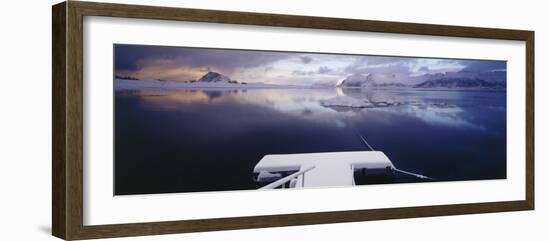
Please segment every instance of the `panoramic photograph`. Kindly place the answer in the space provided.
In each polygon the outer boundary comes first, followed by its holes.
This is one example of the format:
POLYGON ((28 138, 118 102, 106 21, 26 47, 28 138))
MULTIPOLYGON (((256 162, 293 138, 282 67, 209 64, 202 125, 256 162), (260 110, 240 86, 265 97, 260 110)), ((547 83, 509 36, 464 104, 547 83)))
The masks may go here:
POLYGON ((506 179, 506 105, 507 61, 491 60, 437 58, 426 56, 414 57, 231 49, 115 44, 113 74, 114 108, 114 195, 148 194, 225 191, 344 187, 359 185, 369 185, 506 179))

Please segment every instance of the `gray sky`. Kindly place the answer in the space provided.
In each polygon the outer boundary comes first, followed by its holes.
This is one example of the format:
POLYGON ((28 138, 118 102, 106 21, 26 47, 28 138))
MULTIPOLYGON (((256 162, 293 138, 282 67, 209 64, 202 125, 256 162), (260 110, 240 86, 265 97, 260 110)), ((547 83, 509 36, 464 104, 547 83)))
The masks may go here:
POLYGON ((248 82, 261 82, 277 84, 310 85, 316 83, 334 83, 352 74, 373 74, 378 82, 394 82, 405 83, 415 81, 415 77, 430 74, 446 72, 468 72, 479 73, 495 71, 502 71, 506 69, 506 61, 474 60, 464 60, 378 56, 284 52, 219 49, 130 45, 115 45, 115 71, 117 75, 134 77, 142 79, 159 79, 181 81, 198 79, 209 71, 215 71, 228 76, 234 80, 248 82))

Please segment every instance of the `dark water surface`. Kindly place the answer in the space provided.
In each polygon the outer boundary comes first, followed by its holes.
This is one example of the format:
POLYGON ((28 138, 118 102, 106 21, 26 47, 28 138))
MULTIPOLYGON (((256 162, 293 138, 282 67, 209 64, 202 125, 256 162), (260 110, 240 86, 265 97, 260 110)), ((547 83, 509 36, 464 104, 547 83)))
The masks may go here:
POLYGON ((207 90, 135 90, 117 91, 115 95, 115 195, 255 189, 259 187, 252 179, 253 168, 264 155, 272 154, 351 151, 368 151, 357 134, 364 136, 374 149, 383 151, 397 168, 421 174, 443 181, 494 179, 506 178, 506 93, 502 91, 447 91, 404 89, 385 90, 333 89, 211 89, 207 90), (344 107, 323 107, 320 102, 336 96, 347 96, 391 105, 386 107, 356 109, 344 107))

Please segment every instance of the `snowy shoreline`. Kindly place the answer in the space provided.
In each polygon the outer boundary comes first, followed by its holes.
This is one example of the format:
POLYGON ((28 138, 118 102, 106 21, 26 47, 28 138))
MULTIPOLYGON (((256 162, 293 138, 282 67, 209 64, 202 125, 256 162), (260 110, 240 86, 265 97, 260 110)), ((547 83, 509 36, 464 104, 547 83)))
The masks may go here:
POLYGON ((241 83, 213 82, 182 82, 170 81, 148 80, 138 80, 118 79, 114 79, 114 86, 115 90, 129 90, 152 89, 269 89, 267 88, 276 89, 301 88, 309 88, 306 86, 278 85, 269 84, 261 83, 249 83, 245 84, 241 83))

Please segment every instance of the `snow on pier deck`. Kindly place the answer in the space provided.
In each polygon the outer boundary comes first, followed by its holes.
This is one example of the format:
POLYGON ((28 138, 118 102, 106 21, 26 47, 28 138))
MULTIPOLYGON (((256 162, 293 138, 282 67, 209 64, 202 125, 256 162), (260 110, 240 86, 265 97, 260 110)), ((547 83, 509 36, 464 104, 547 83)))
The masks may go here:
POLYGON ((301 171, 313 167, 313 169, 309 170, 297 179, 296 187, 312 187, 335 186, 349 186, 354 185, 354 169, 365 168, 369 170, 377 170, 384 171, 389 168, 393 169, 395 168, 392 163, 384 153, 379 151, 357 151, 355 152, 340 152, 318 153, 294 154, 274 154, 264 156, 257 164, 254 168, 254 173, 266 172, 273 173, 289 171, 301 171))

